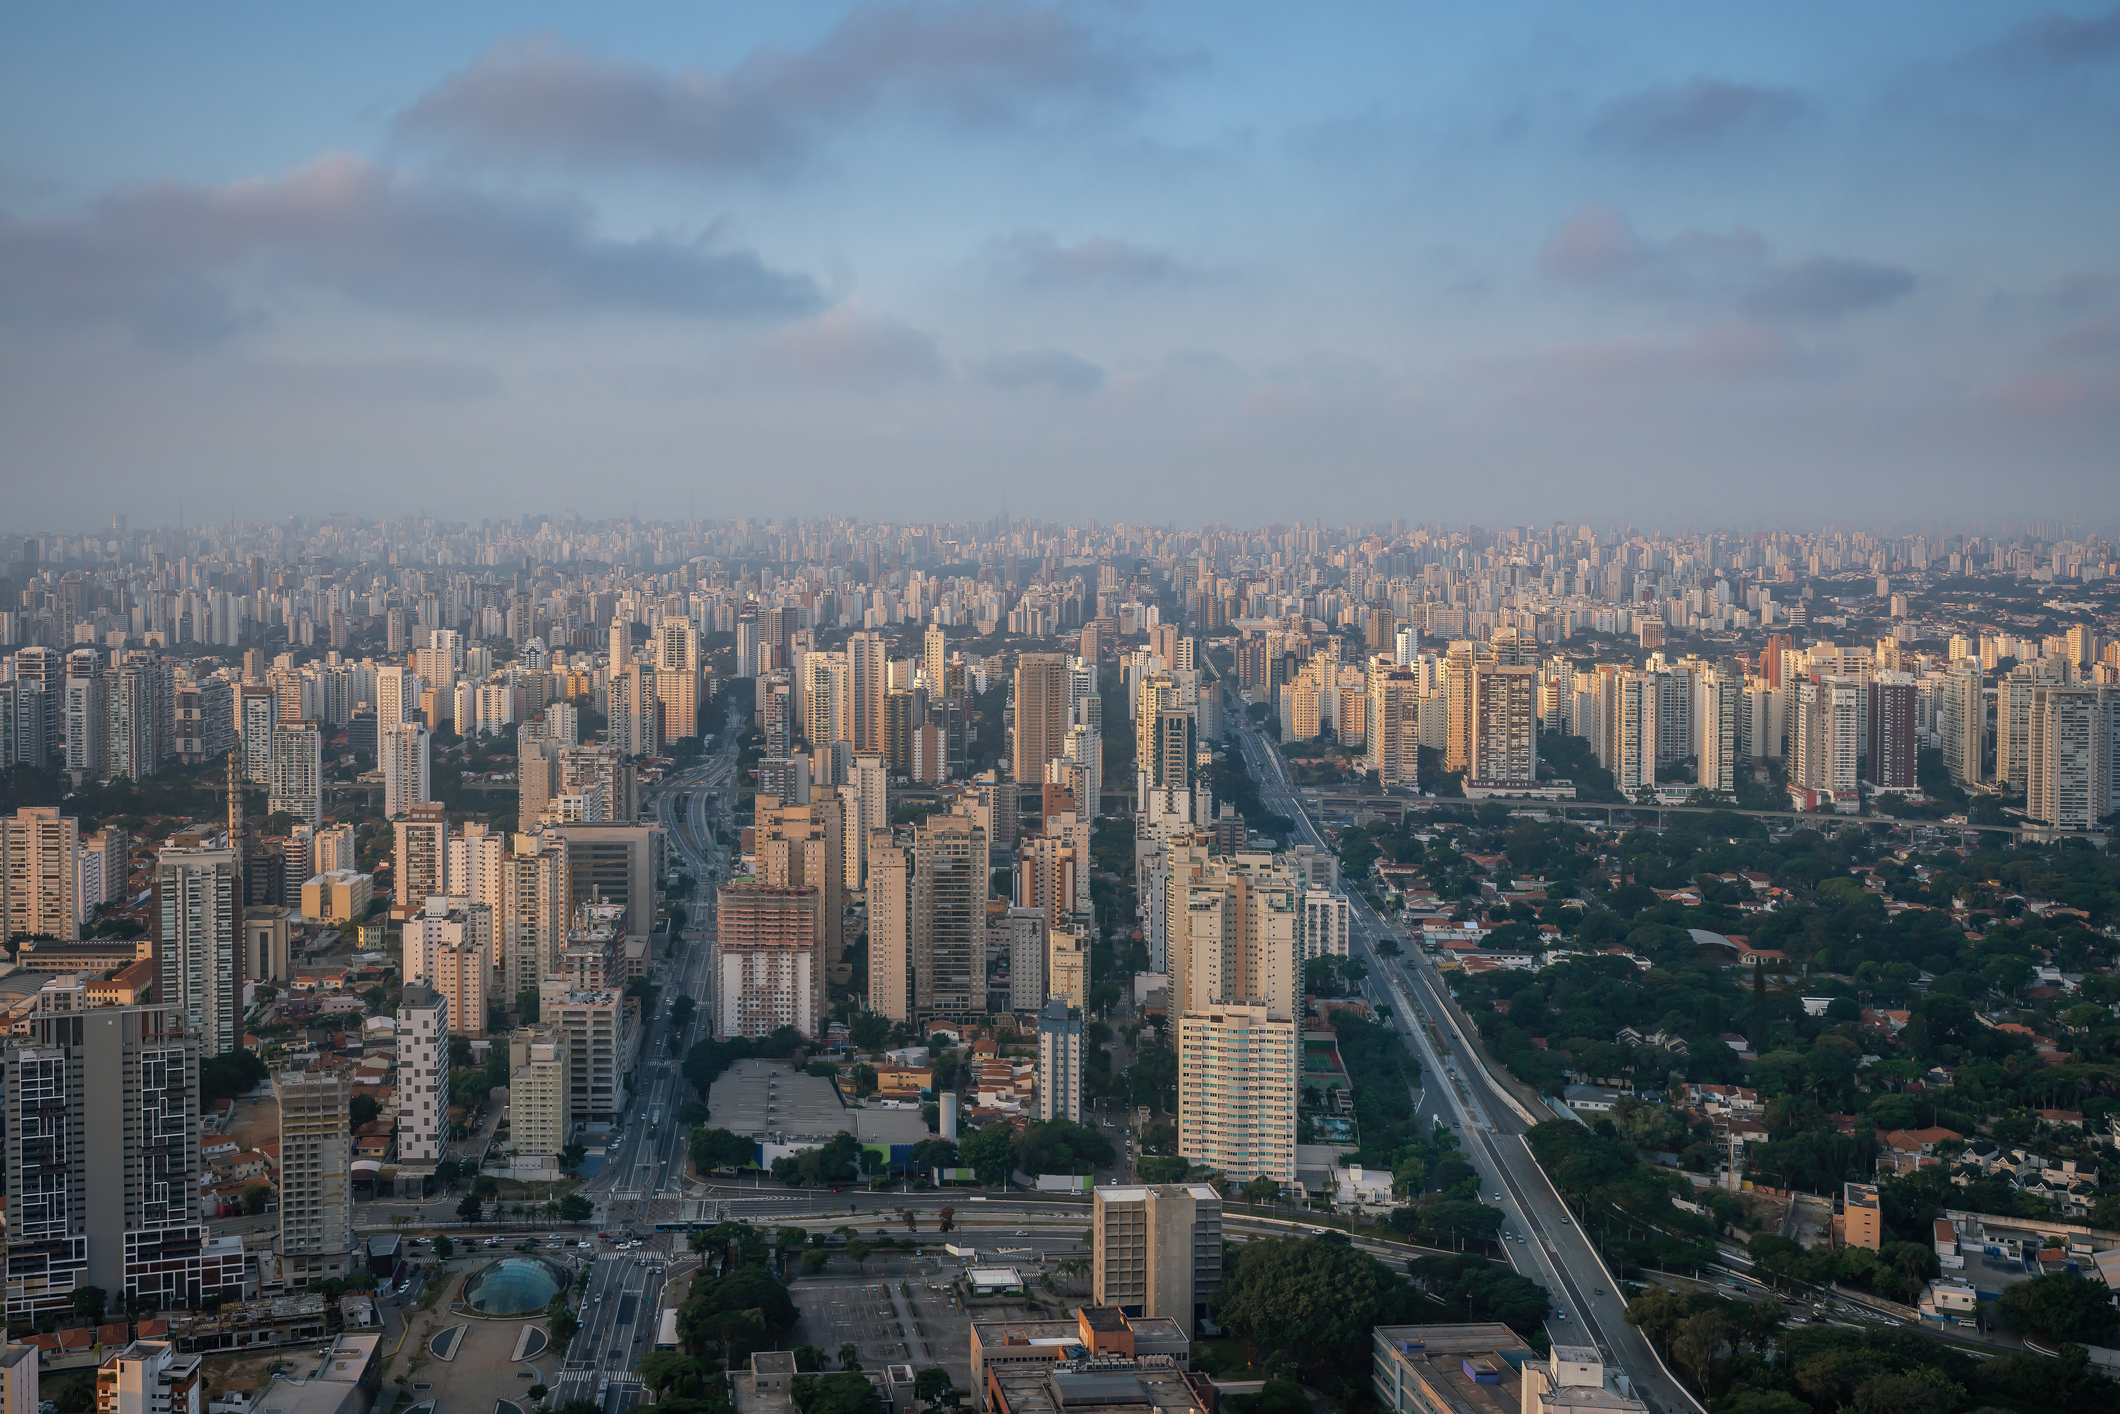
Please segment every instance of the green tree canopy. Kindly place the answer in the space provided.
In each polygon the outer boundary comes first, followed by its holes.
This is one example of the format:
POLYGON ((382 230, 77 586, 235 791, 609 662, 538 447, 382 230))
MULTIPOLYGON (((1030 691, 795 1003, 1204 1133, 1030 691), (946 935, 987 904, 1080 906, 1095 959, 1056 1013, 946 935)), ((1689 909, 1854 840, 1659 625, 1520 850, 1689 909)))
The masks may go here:
POLYGON ((1403 1320, 1416 1309, 1414 1292, 1379 1261, 1350 1247, 1344 1240, 1269 1238, 1236 1248, 1234 1270, 1226 1272, 1216 1302, 1222 1322, 1245 1335, 1259 1350, 1305 1366, 1345 1370, 1365 1365, 1373 1326, 1403 1320))

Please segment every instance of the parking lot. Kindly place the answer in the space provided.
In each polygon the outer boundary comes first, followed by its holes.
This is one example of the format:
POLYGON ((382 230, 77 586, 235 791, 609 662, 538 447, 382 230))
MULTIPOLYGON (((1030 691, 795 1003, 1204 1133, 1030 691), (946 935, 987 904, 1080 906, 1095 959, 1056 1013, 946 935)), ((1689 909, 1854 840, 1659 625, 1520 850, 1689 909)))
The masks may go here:
POLYGON ((938 1276, 933 1262, 895 1259, 883 1261, 871 1258, 867 1274, 822 1277, 798 1282, 790 1291, 802 1315, 790 1341, 816 1346, 835 1362, 840 1345, 853 1342, 864 1369, 876 1369, 886 1364, 911 1364, 916 1370, 938 1365, 948 1370, 958 1388, 969 1388, 969 1319, 946 1288, 946 1271, 938 1276))

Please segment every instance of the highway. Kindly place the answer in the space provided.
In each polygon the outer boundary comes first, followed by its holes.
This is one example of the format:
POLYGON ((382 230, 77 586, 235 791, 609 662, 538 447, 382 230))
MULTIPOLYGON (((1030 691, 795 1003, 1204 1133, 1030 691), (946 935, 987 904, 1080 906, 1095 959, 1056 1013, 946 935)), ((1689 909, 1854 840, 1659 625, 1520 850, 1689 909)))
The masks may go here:
MULTIPOLYGON (((1444 982, 1420 947, 1369 908, 1357 889, 1345 887, 1352 914, 1352 946, 1370 968, 1372 984, 1390 988, 1391 1019, 1424 1069, 1426 1111, 1459 1128, 1466 1156, 1481 1170, 1484 1201, 1505 1211, 1506 1250, 1517 1269, 1549 1289, 1557 1309, 1545 1325, 1556 1344, 1596 1344, 1608 1361, 1624 1370, 1653 1414, 1705 1414, 1701 1406, 1662 1365, 1646 1339, 1624 1319, 1624 1303, 1588 1240, 1533 1160, 1523 1136, 1530 1127, 1525 1113, 1489 1079, 1443 1002, 1444 982), (1374 942, 1391 936, 1404 951, 1391 960, 1376 953, 1374 942), (1420 1022, 1433 1019, 1435 1034, 1420 1022)), ((1330 850, 1295 793, 1284 758, 1252 723, 1240 723, 1239 743, 1267 810, 1295 820, 1297 840, 1330 850)))

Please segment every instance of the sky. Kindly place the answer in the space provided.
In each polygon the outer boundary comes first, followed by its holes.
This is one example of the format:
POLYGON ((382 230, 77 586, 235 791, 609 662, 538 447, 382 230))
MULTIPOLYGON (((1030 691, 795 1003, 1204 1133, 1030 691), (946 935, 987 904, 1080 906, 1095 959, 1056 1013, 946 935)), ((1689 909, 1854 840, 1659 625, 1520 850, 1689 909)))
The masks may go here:
POLYGON ((1644 526, 1988 525, 2032 516, 2120 522, 2120 7, 1942 3, 1162 4, 264 4, 0 9, 0 524, 20 530, 327 514, 749 516, 1218 522, 1620 520, 1644 526))

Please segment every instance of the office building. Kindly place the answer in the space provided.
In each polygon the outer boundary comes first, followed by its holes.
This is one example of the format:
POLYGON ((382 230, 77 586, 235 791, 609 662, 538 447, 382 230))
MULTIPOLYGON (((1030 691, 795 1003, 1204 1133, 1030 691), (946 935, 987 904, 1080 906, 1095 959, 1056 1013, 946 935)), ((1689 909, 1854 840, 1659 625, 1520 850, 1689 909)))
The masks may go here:
POLYGON ((783 887, 752 883, 732 883, 717 891, 717 935, 714 947, 717 1008, 713 1031, 718 1038, 763 1037, 785 1025, 808 1037, 818 1036, 821 965, 817 938, 818 892, 813 886, 783 887))
POLYGON ((430 734, 423 724, 412 722, 378 729, 377 755, 384 786, 383 811, 385 818, 394 820, 408 815, 413 805, 431 801, 430 776, 430 734))
POLYGON ((1056 997, 1047 1003, 1039 1018, 1039 1043, 1037 1117, 1041 1120, 1064 1119, 1078 1124, 1082 1122, 1083 1023, 1079 1012, 1072 1013, 1067 999, 1056 997))
POLYGON ((25 806, 9 817, 0 818, 0 921, 4 921, 6 939, 24 935, 73 942, 79 938, 82 906, 78 874, 81 853, 76 818, 62 815, 58 806, 25 806))
POLYGON ((352 1072, 284 1067, 274 1073, 271 1083, 280 1108, 279 1253, 282 1281, 293 1287, 352 1274, 355 1268, 352 1216, 350 1109, 352 1072))
POLYGON ((401 1164, 428 1165, 441 1161, 448 1139, 451 1084, 450 1035, 455 1034, 448 997, 430 987, 410 982, 403 988, 396 1018, 398 1121, 398 1157, 401 1164))
POLYGON ((55 979, 0 1056, 0 1109, 4 1109, 9 1202, 7 1230, 7 1308, 10 1321, 64 1312, 77 1288, 96 1286, 118 1302, 131 1295, 159 1305, 188 1306, 245 1281, 242 1239, 214 1240, 198 1219, 197 1192, 202 1175, 197 1108, 199 1048, 180 1015, 159 1007, 91 1007, 79 980, 55 979))
POLYGON ((1197 1312, 1223 1280, 1223 1224, 1221 1199, 1211 1186, 1178 1184, 1094 1189, 1093 1195, 1092 1252, 1093 1299, 1096 1305, 1115 1307, 1130 1317, 1159 1317, 1176 1321, 1189 1337, 1197 1333, 1197 1312))
POLYGON ((1507 1326, 1495 1322, 1380 1326, 1373 1328, 1371 1374, 1373 1391, 1380 1408, 1393 1414, 1643 1414, 1648 1407, 1634 1395, 1623 1372, 1605 1365, 1597 1347, 1554 1344, 1541 1356, 1507 1326))
POLYGON ((1014 732, 1012 758, 1012 777, 1019 787, 1044 781, 1047 763, 1063 754, 1069 722, 1070 677, 1065 657, 1057 654, 1027 653, 1020 654, 1014 680, 1014 732))
POLYGON ((183 1017, 199 1038, 200 1057, 208 1059, 233 1051, 240 1044, 241 992, 239 941, 243 905, 239 861, 233 849, 194 846, 166 848, 157 855, 154 889, 157 952, 161 963, 156 1001, 183 1017))
POLYGON ((571 901, 574 906, 596 899, 624 904, 627 910, 626 932, 645 937, 652 929, 664 859, 665 837, 658 827, 642 823, 584 823, 557 825, 544 831, 543 836, 556 836, 565 843, 571 901))
POLYGON ((1297 1085, 1300 1066, 1300 1030, 1288 1011, 1234 1003, 1188 1012, 1179 1018, 1179 1153, 1194 1162, 1218 1170, 1238 1184, 1263 1175, 1284 1185, 1294 1183, 1297 1085))

